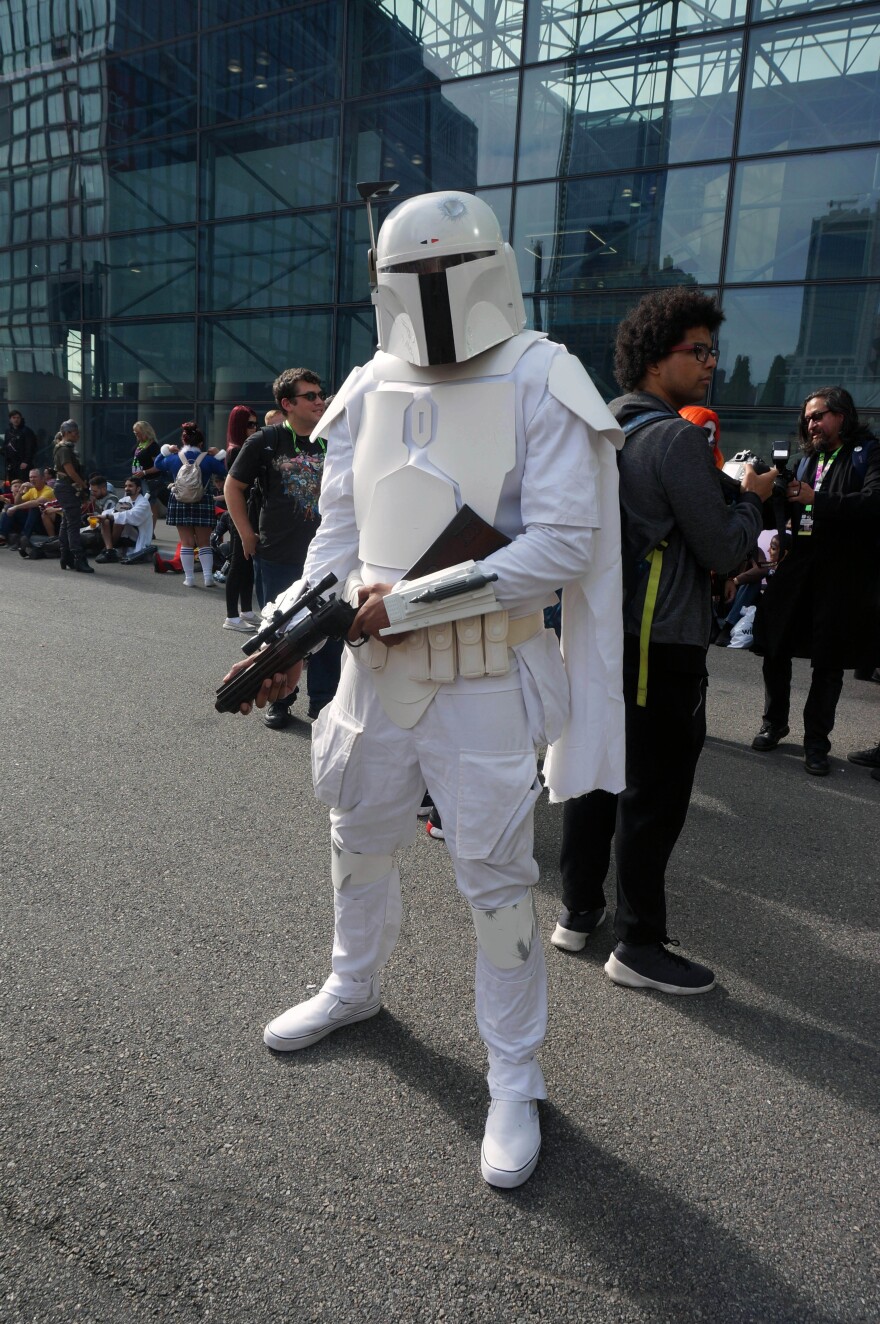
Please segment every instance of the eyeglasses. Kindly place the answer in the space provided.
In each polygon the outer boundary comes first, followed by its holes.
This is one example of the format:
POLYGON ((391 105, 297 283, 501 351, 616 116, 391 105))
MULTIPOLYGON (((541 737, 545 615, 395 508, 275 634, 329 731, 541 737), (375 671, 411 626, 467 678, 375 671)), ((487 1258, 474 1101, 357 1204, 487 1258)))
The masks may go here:
POLYGON ((297 393, 293 400, 302 399, 306 400, 313 404, 318 398, 325 402, 327 398, 327 393, 323 391, 310 391, 297 393))
POLYGON ((692 352, 699 363, 704 365, 711 356, 717 363, 719 355, 716 347, 700 342, 684 342, 666 351, 670 354, 680 352, 692 352))
POLYGON ((246 430, 256 430, 258 425, 256 420, 248 420, 246 427, 246 430))
POLYGON ((805 415, 805 420, 807 424, 820 422, 825 415, 833 411, 829 408, 825 408, 824 410, 805 415))

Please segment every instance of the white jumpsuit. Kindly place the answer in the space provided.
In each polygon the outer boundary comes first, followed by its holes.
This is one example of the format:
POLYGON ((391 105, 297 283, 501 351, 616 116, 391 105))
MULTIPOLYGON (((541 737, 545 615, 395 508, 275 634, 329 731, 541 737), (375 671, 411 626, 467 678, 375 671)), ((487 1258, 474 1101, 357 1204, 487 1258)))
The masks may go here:
MULTIPOLYGON (((428 686, 416 720, 401 724, 398 708, 377 686, 375 645, 348 651, 336 699, 321 714, 313 730, 312 757, 316 794, 330 809, 336 916, 331 975, 323 989, 349 1002, 368 999, 371 977, 385 964, 397 940, 402 915, 395 853, 414 838, 417 808, 427 785, 441 815, 458 887, 471 908, 477 933, 476 1010, 479 1032, 488 1049, 490 1096, 515 1100, 547 1097, 536 1056, 546 1025, 546 976, 531 894, 539 870, 533 856, 533 806, 539 794, 535 747, 559 738, 569 714, 569 682, 554 632, 541 630, 511 650, 509 674, 428 686)), ((358 570, 364 582, 396 582, 465 501, 513 541, 481 564, 496 574, 495 595, 512 619, 540 612, 560 586, 586 586, 600 546, 610 619, 587 627, 612 676, 619 649, 619 535, 614 452, 619 430, 580 366, 563 348, 526 332, 462 364, 422 369, 380 352, 368 366, 353 371, 320 426, 328 444, 320 505, 322 522, 310 548, 303 576, 313 583, 332 570, 341 583, 358 570), (390 392, 392 398, 369 401, 376 392, 390 392)), ((588 740, 597 746, 595 765, 580 790, 622 788, 622 706, 613 677, 592 710, 588 740)))

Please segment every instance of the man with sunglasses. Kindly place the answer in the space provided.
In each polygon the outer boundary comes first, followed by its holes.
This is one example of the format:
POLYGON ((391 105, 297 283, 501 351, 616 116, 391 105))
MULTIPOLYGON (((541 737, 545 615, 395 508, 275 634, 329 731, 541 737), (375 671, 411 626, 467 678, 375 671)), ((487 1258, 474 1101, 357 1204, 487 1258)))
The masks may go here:
MULTIPOLYGON (((272 384, 272 393, 285 422, 253 432, 236 456, 223 490, 229 512, 241 539, 244 554, 254 561, 254 586, 260 608, 274 601, 301 576, 308 548, 319 526, 318 501, 327 447, 323 439, 310 437, 324 413, 327 394, 317 373, 308 368, 287 368, 272 384), (258 506, 256 533, 247 514, 258 506), (244 494, 252 489, 250 504, 244 494)), ((342 645, 330 639, 308 664, 309 717, 315 717, 332 699, 338 685, 342 645)), ((287 725, 297 689, 267 706, 262 719, 274 731, 287 725)))
POLYGON ((618 797, 599 790, 564 804, 561 861, 564 905, 551 941, 562 950, 578 951, 605 917, 604 883, 614 838, 617 870, 616 946, 604 969, 615 984, 676 994, 700 994, 714 987, 713 971, 668 949, 664 872, 686 818, 697 763, 705 738, 706 656, 711 624, 710 570, 732 570, 755 547, 762 525, 761 502, 770 495, 773 473, 759 476, 747 465, 739 502, 728 507, 704 430, 679 416, 679 409, 705 401, 718 356, 714 337, 724 317, 719 307, 700 290, 674 288, 647 295, 618 327, 614 374, 626 393, 609 405, 627 437, 619 461, 624 587, 624 700, 626 712, 626 788, 618 797))
POLYGON ((763 595, 755 619, 755 649, 762 654, 765 703, 762 725, 751 745, 758 752, 772 751, 788 733, 793 656, 811 660, 812 681, 804 710, 804 770, 815 777, 828 775, 830 740, 845 669, 873 666, 880 652, 880 447, 859 419, 851 394, 841 386, 828 386, 811 393, 801 407, 798 430, 803 457, 787 490, 791 520, 791 548, 763 595))

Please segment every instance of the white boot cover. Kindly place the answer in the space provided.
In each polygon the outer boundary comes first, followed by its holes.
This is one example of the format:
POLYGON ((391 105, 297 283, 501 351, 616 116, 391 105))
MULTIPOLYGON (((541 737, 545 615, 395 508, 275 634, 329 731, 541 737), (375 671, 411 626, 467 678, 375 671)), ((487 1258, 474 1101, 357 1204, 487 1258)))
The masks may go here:
POLYGON ((364 1002, 370 999, 373 978, 384 966, 396 944, 402 920, 402 906, 399 874, 392 855, 369 855, 343 851, 332 838, 331 875, 334 887, 335 925, 331 974, 321 990, 349 1002, 364 1002))
POLYGON ((518 1102, 493 1099, 489 1109, 481 1152, 481 1172, 485 1181, 494 1186, 509 1189, 523 1184, 531 1175, 537 1165, 541 1143, 541 1136, 537 1102, 533 1100, 518 1102))

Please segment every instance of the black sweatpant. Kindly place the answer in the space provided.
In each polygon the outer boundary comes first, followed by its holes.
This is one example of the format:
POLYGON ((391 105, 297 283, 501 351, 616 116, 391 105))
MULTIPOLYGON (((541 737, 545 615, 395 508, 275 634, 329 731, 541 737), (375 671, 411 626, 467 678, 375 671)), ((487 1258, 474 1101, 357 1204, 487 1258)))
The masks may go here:
POLYGON ((637 707, 638 641, 626 636, 624 690, 626 721, 626 789, 616 797, 602 790, 564 803, 561 857, 563 904, 574 912, 597 909, 605 904, 603 885, 610 858, 611 840, 615 841, 617 872, 617 909, 613 928, 619 941, 636 944, 666 941, 665 869, 686 819, 696 767, 706 737, 706 676, 668 669, 653 660, 658 649, 652 649, 645 708, 637 707))
MULTIPOLYGON (((843 684, 843 669, 813 667, 809 692, 803 712, 804 726, 804 749, 812 753, 827 754, 831 747, 829 736, 833 729, 837 707, 843 684)), ((776 726, 787 726, 789 721, 792 661, 790 657, 764 657, 762 666, 765 692, 764 720, 776 726)))

